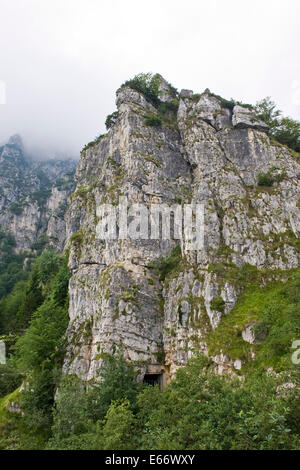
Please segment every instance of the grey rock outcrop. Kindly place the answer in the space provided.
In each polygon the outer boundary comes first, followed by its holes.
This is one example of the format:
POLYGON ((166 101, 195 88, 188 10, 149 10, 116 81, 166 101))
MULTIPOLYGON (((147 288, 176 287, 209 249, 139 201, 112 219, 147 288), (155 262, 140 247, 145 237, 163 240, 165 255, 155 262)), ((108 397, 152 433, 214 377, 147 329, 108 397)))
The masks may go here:
MULTIPOLYGON (((67 245, 70 249, 69 265, 72 272, 70 284, 70 322, 67 333, 68 345, 64 365, 64 373, 74 373, 86 380, 95 378, 103 360, 103 353, 112 353, 120 346, 125 357, 139 365, 142 377, 149 366, 161 367, 168 379, 198 351, 208 354, 207 333, 218 327, 224 315, 229 315, 240 293, 240 286, 230 279, 219 275, 219 263, 237 270, 248 264, 260 270, 290 269, 300 265, 298 246, 300 225, 299 190, 300 165, 286 147, 273 145, 260 122, 251 120, 247 113, 225 107, 221 100, 207 90, 200 96, 185 91, 180 94, 178 111, 173 120, 163 121, 161 126, 147 126, 144 119, 147 112, 157 113, 156 108, 139 92, 124 86, 117 91, 118 118, 108 133, 92 146, 83 151, 75 175, 77 186, 66 215, 67 245), (188 250, 184 240, 180 241, 182 257, 166 279, 158 277, 150 266, 152 262, 168 255, 179 242, 175 240, 98 240, 96 230, 98 220, 97 209, 103 203, 111 203, 117 206, 120 196, 127 196, 129 203, 142 203, 148 206, 157 202, 167 204, 195 202, 205 204, 204 248, 195 252, 188 250), (257 185, 258 174, 273 170, 281 176, 272 188, 265 189, 257 185)), ((241 362, 229 360, 221 353, 212 357, 220 373, 228 368, 240 370, 241 362)))
POLYGON ((235 128, 251 128, 256 129, 262 131, 268 132, 269 126, 263 121, 257 118, 254 113, 249 109, 245 107, 239 106, 241 105, 236 105, 233 110, 232 123, 235 128))
POLYGON ((46 237, 50 244, 60 251, 64 248, 65 232, 64 214, 67 207, 67 199, 73 188, 73 177, 76 164, 74 160, 59 161, 59 160, 38 161, 32 160, 26 155, 21 137, 16 135, 11 137, 6 145, 0 147, 0 230, 13 235, 16 241, 16 251, 20 252, 31 249, 42 236, 46 237))

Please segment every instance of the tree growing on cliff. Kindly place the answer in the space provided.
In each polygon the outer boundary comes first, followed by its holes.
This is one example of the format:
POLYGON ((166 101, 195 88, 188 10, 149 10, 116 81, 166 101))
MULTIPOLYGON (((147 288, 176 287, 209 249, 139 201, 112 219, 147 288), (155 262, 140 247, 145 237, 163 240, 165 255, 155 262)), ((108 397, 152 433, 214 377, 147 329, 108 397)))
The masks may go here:
POLYGON ((289 117, 280 117, 282 113, 280 110, 276 109, 276 104, 272 101, 270 97, 267 97, 257 102, 254 109, 256 113, 260 119, 267 123, 270 129, 270 135, 276 139, 280 143, 286 145, 290 148, 300 153, 300 122, 289 117))

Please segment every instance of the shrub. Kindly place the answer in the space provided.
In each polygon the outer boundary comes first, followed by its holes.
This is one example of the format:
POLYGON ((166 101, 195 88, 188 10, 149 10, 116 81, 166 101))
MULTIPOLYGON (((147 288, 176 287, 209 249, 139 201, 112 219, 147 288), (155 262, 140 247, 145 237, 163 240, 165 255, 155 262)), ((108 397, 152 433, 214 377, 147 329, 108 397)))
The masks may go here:
POLYGON ((118 111, 116 111, 109 115, 108 115, 106 119, 105 124, 107 130, 111 128, 115 123, 117 119, 118 115, 118 111))
POLYGON ((13 214, 17 215, 21 215, 23 211, 24 207, 23 205, 16 203, 12 203, 9 208, 9 209, 13 214))
POLYGON ((112 401, 126 399, 130 401, 132 409, 135 409, 136 405, 137 396, 141 389, 141 384, 137 382, 137 372, 132 365, 126 362, 120 354, 115 355, 117 356, 105 355, 104 358, 104 362, 99 374, 101 375, 102 381, 93 385, 88 392, 88 417, 94 421, 104 418, 112 401))
POLYGON ((106 136, 106 134, 100 134, 99 136, 95 138, 95 139, 84 146, 81 152, 82 152, 92 147, 101 141, 102 138, 106 136))
POLYGON ((104 442, 103 449, 108 450, 131 450, 136 448, 136 419, 131 409, 130 402, 126 399, 118 401, 113 401, 110 406, 105 417, 105 423, 103 427, 103 440, 104 442))
POLYGON ((175 268, 177 268, 180 263, 181 259, 181 249, 178 244, 172 251, 170 255, 165 257, 161 257, 158 259, 152 261, 148 266, 159 278, 163 282, 169 273, 170 274, 175 268))
POLYGON ((11 393, 21 385, 22 376, 15 368, 8 365, 4 365, 0 364, 0 397, 3 397, 11 393))
MULTIPOLYGON (((0 231, 0 297, 4 296, 10 293, 16 283, 17 282, 28 278, 28 272, 23 267, 24 259, 29 255, 26 252, 19 254, 14 253, 14 248, 16 243, 14 238, 9 234, 0 231)), ((0 315, 1 318, 1 312, 0 315)))
POLYGON ((160 80, 158 76, 150 73, 142 73, 137 75, 132 79, 125 82, 122 86, 128 86, 131 88, 136 90, 141 93, 156 107, 160 102, 159 97, 159 86, 160 80))
POLYGON ((269 172, 265 173, 262 172, 258 174, 257 181, 258 186, 263 186, 270 187, 274 184, 275 180, 274 176, 269 172))
POLYGON ((161 126, 162 122, 161 118, 158 115, 151 113, 145 115, 145 123, 147 126, 156 127, 161 126))
POLYGON ((70 237, 70 241, 72 244, 73 242, 75 246, 80 246, 82 244, 83 240, 83 233, 81 229, 78 230, 78 231, 71 235, 73 236, 70 237))
POLYGON ((220 296, 213 298, 210 304, 211 309, 220 312, 224 313, 225 307, 225 303, 222 297, 220 296))
POLYGON ((276 173, 277 168, 272 168, 267 172, 265 173, 261 172, 258 174, 257 181, 258 186, 262 186, 271 187, 276 182, 280 182, 284 178, 285 174, 284 172, 280 173, 276 173))
POLYGON ((268 97, 256 103, 256 105, 254 109, 258 117, 268 124, 270 128, 270 135, 274 138, 280 143, 287 146, 295 151, 300 152, 300 122, 287 117, 280 118, 281 111, 276 109, 276 104, 272 101, 270 97, 268 97))
POLYGON ((71 435, 71 434, 76 435, 85 432, 87 429, 87 424, 88 420, 86 419, 87 407, 87 396, 83 382, 76 375, 69 375, 61 379, 59 387, 59 395, 53 415, 53 423, 52 432, 56 442, 58 441, 71 435))
POLYGON ((294 120, 290 118, 283 118, 280 122, 280 124, 274 133, 274 136, 277 141, 285 145, 298 152, 300 152, 300 122, 294 120))

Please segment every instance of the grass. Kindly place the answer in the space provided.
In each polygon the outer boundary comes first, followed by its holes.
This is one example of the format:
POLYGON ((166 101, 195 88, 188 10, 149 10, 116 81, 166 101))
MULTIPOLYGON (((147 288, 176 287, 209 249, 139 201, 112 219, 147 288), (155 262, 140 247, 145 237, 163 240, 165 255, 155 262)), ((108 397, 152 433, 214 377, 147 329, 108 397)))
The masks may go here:
POLYGON ((266 368, 272 367, 276 370, 281 370, 292 367, 291 358, 291 346, 293 341, 300 338, 300 269, 288 272, 289 277, 287 282, 274 281, 264 287, 254 284, 253 286, 249 285, 242 294, 233 310, 223 318, 219 326, 208 335, 209 354, 217 354, 221 350, 232 359, 240 359, 246 363, 245 369, 260 367, 266 368), (247 324, 252 322, 256 323, 256 328, 266 332, 266 339, 260 345, 251 345, 243 340, 242 333, 247 324), (256 355, 254 361, 251 360, 251 354, 254 350, 256 355))

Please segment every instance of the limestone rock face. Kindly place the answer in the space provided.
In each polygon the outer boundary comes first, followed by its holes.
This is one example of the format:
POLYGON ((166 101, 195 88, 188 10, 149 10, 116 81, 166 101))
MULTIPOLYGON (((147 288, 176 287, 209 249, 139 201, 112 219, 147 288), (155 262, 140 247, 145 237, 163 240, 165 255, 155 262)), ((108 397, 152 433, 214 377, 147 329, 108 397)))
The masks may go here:
POLYGON ((64 215, 67 205, 68 196, 73 189, 73 176, 76 162, 72 160, 61 161, 57 160, 44 161, 40 162, 31 160, 25 153, 21 137, 17 135, 11 137, 6 145, 0 147, 0 230, 13 235, 16 241, 16 251, 20 252, 31 248, 42 236, 46 236, 50 244, 60 251, 64 248, 65 228, 64 215))
MULTIPOLYGON (((247 263, 260 270, 288 269, 299 266, 300 260, 298 245, 300 225, 299 190, 300 166, 287 148, 271 144, 265 128, 257 119, 252 121, 248 112, 235 107, 233 111, 207 89, 201 96, 185 90, 180 93, 178 111, 172 118, 158 126, 146 126, 144 114, 159 112, 140 92, 124 86, 117 91, 118 115, 116 121, 105 136, 82 152, 75 176, 77 186, 66 215, 67 245, 70 249, 69 265, 72 272, 70 284, 70 321, 67 333, 68 344, 64 367, 65 373, 74 373, 86 380, 95 378, 103 360, 103 353, 112 353, 120 347, 125 357, 139 364, 141 378, 149 366, 161 366, 168 379, 198 351, 208 354, 207 333, 218 327, 224 315, 229 315, 241 291, 240 287, 229 277, 220 276, 220 263, 238 271, 247 263), (141 203, 149 207, 156 203, 174 204, 195 202, 204 205, 204 247, 197 251, 188 250, 185 240, 98 239, 96 227, 99 221, 98 207, 105 203, 113 204, 117 208, 121 196, 127 198, 129 204, 141 203), (168 256, 179 243, 182 257, 165 277, 159 275, 152 267, 154 262, 168 256), (271 188, 258 187, 258 174, 273 171, 279 177, 271 188)), ((240 370, 242 363, 230 360, 221 352, 213 358, 220 373, 228 368, 240 370)), ((168 95, 168 83, 163 81, 164 94, 168 95)))
POLYGON ((250 344, 258 344, 262 343, 265 338, 265 334, 262 330, 262 332, 256 332, 255 329, 255 323, 251 323, 245 326, 247 327, 242 331, 242 339, 250 344))
POLYGON ((269 129, 268 125, 261 120, 256 117, 254 113, 250 110, 246 108, 239 105, 236 105, 233 110, 232 123, 235 128, 251 128, 267 132, 269 129))

